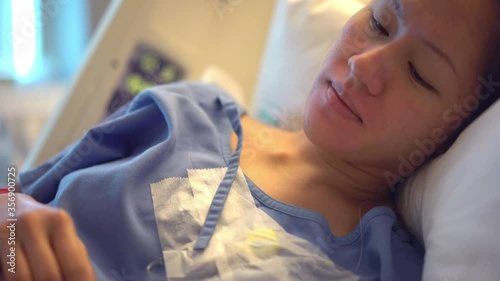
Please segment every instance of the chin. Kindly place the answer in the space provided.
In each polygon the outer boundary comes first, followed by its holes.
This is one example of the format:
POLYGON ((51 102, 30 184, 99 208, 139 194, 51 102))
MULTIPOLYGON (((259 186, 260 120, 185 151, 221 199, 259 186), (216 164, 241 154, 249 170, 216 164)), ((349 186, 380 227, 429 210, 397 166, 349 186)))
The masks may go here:
POLYGON ((303 130, 306 136, 313 145, 322 151, 324 151, 329 154, 337 155, 340 157, 346 157, 350 158, 355 155, 360 153, 363 149, 362 137, 359 135, 359 131, 347 130, 339 126, 334 126, 333 124, 329 124, 323 120, 315 120, 316 118, 312 116, 308 116, 304 115, 304 126, 303 130))

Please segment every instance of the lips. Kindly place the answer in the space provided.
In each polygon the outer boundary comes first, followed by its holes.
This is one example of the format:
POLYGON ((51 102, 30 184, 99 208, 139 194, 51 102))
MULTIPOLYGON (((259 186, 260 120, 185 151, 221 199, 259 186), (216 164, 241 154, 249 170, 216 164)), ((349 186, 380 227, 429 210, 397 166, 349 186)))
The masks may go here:
POLYGON ((330 96, 331 94, 330 101, 331 102, 333 106, 334 105, 338 104, 340 108, 339 111, 346 113, 346 115, 352 119, 361 123, 363 123, 363 122, 357 110, 351 105, 350 106, 350 102, 345 99, 345 97, 341 97, 338 93, 338 92, 334 86, 333 83, 329 83, 329 87, 328 85, 330 96))

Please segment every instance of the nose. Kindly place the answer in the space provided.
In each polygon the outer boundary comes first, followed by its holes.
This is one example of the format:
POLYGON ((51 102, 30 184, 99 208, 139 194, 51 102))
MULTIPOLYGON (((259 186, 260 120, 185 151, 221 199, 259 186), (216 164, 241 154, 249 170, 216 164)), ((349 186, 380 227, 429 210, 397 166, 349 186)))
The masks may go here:
POLYGON ((361 53, 352 55, 348 60, 349 72, 350 70, 349 77, 344 84, 345 89, 365 91, 374 96, 380 95, 384 90, 387 76, 387 65, 390 63, 388 55, 389 50, 385 47, 381 46, 370 50, 365 50, 361 53))

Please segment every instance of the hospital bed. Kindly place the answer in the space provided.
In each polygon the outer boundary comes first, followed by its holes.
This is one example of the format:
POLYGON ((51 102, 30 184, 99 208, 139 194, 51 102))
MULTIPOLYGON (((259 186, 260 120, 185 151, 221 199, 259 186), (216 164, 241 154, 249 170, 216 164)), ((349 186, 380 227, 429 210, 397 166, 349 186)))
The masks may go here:
MULTIPOLYGON (((297 117, 311 78, 325 53, 347 18, 361 7, 365 1, 343 0, 166 0, 137 1, 117 0, 112 2, 92 43, 81 69, 25 163, 25 169, 48 159, 81 136, 84 131, 110 114, 110 104, 120 88, 140 84, 127 82, 131 62, 136 63, 146 54, 156 54, 162 65, 171 66, 170 80, 202 80, 218 84, 229 92, 258 119, 283 128, 294 129, 300 128, 297 117), (287 73, 279 77, 275 73, 287 73)), ((497 280, 500 275, 500 244, 495 242, 500 227, 495 219, 500 200, 499 177, 493 169, 500 160, 497 141, 500 137, 497 121, 500 115, 500 103, 496 104, 463 133, 449 152, 425 167, 410 180, 400 196, 400 208, 409 226, 426 246, 424 280, 497 280), (480 235, 468 229, 481 229, 480 235), (477 134, 487 136, 478 140, 477 134), (475 142, 482 145, 474 147, 475 142)))

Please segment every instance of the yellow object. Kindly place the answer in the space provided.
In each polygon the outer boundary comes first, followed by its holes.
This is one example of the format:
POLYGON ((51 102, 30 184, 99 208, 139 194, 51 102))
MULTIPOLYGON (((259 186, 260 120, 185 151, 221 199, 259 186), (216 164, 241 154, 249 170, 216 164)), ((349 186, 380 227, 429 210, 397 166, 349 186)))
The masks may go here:
POLYGON ((248 234, 245 243, 248 247, 252 253, 261 258, 268 258, 272 256, 276 255, 279 249, 279 241, 276 232, 270 229, 259 229, 253 231, 248 234))

